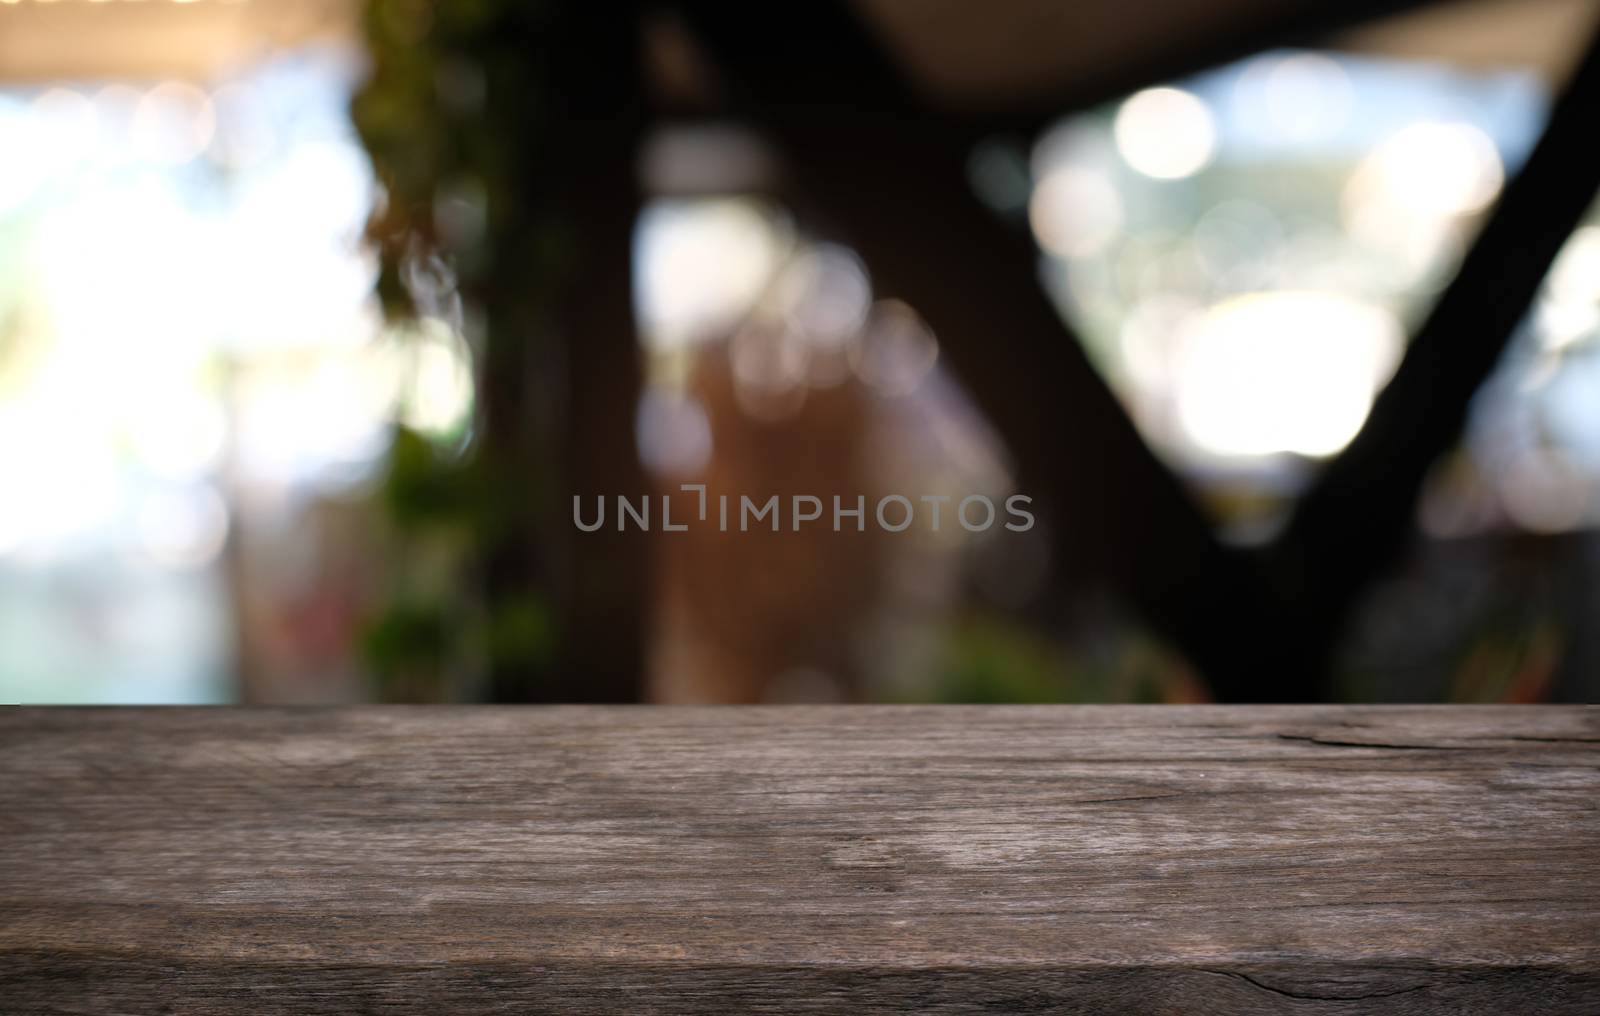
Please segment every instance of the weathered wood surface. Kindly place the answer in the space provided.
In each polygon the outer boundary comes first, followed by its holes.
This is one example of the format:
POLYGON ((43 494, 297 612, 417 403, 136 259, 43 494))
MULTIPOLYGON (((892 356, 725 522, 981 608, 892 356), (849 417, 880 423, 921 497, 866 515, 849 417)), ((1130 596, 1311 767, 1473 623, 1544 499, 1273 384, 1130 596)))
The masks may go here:
POLYGON ((877 1013, 1600 1013, 1600 710, 1580 708, 1080 707, 573 709, 0 710, 0 1013, 877 1013))

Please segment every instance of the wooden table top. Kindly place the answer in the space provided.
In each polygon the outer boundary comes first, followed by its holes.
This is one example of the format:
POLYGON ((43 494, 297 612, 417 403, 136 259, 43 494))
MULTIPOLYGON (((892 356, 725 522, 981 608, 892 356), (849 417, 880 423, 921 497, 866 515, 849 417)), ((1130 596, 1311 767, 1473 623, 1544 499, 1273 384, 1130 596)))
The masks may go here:
POLYGON ((1600 709, 1586 707, 837 707, 744 708, 0 709, 0 1013, 876 1013, 1600 1013, 1600 709))

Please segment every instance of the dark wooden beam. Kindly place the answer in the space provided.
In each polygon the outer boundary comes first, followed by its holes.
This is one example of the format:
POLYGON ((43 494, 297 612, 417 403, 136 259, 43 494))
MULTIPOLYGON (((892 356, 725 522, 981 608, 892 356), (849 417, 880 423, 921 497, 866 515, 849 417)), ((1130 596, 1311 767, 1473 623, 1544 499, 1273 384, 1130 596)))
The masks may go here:
POLYGON ((1307 641, 1330 645, 1359 593, 1392 562, 1413 532, 1416 499, 1430 465, 1457 442, 1473 395, 1491 373, 1528 310, 1557 253, 1591 207, 1600 184, 1600 156, 1593 145, 1600 116, 1600 37, 1597 33, 1574 76, 1557 101, 1540 141, 1501 197, 1456 274, 1414 336, 1394 377, 1380 394, 1363 429, 1299 500, 1287 529, 1272 548, 1272 566, 1280 588, 1293 592, 1307 641))
POLYGON ((635 422, 643 371, 633 315, 632 233, 642 198, 635 167, 645 122, 635 4, 597 8, 580 5, 513 7, 485 30, 490 102, 501 104, 489 121, 508 126, 507 139, 485 138, 476 169, 488 172, 504 161, 512 181, 489 207, 502 239, 483 298, 489 320, 484 370, 481 489, 498 509, 479 539, 488 625, 488 696, 498 702, 635 702, 643 697, 651 591, 647 534, 636 530, 581 533, 570 522, 573 495, 635 496, 648 489, 635 444, 635 422))
MULTIPOLYGON (((1230 16, 1227 10, 1217 12, 1217 29, 1188 36, 1158 33, 1159 40, 1137 58, 1073 79, 1004 110, 987 110, 968 117, 973 132, 1033 134, 1067 114, 1119 99, 1141 88, 1176 80, 1276 48, 1325 47, 1339 32, 1422 8, 1451 6, 1463 0, 1299 0, 1262 6, 1243 16, 1230 16)), ((1003 16, 1003 12, 975 12, 973 16, 1003 16)), ((1150 16, 1159 19, 1159 9, 1151 7, 1150 16)))

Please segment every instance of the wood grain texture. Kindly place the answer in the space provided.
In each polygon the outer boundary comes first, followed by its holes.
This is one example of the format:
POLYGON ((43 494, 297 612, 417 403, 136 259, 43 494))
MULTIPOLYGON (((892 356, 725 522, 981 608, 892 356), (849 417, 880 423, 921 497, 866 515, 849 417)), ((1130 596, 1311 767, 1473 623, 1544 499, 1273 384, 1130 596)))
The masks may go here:
POLYGON ((0 710, 0 1014, 425 1013, 1583 1013, 1600 1013, 1600 710, 1574 707, 1176 707, 398 708, 322 710, 0 710))

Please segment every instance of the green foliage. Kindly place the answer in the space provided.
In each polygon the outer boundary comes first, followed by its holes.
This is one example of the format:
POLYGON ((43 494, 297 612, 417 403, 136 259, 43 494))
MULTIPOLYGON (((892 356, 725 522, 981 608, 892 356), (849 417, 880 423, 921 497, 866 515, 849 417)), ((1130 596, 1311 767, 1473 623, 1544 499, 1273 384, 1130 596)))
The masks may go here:
POLYGON ((449 630, 444 609, 438 605, 396 604, 388 609, 380 619, 370 627, 365 637, 365 647, 370 658, 395 665, 439 663, 445 659, 449 645, 449 630))
POLYGON ((556 645, 556 628, 552 611, 545 597, 531 595, 510 599, 499 604, 491 616, 488 633, 488 650, 491 663, 501 669, 519 670, 526 668, 547 666, 553 661, 556 645))
MULTIPOLYGON (((390 321, 407 322, 457 305, 483 324, 477 352, 485 371, 517 376, 529 362, 522 348, 539 334, 537 322, 564 246, 556 222, 536 207, 540 141, 538 126, 544 48, 558 44, 546 30, 554 5, 527 0, 367 0, 363 22, 371 63, 371 76, 352 101, 351 113, 382 189, 367 230, 381 262, 375 291, 390 321)), ((557 638, 547 599, 537 588, 502 590, 484 604, 485 563, 519 539, 543 490, 538 462, 502 460, 515 453, 500 443, 478 440, 464 452, 402 427, 395 430, 382 497, 393 525, 393 602, 372 622, 365 649, 386 698, 440 698, 452 675, 486 653, 491 667, 505 660, 524 668, 549 661, 557 638)), ((519 442, 521 459, 540 444, 519 442)))
POLYGON ((387 700, 412 700, 435 701, 442 698, 445 684, 441 677, 452 654, 454 629, 446 607, 436 603, 397 603, 391 605, 367 627, 363 641, 364 654, 378 681, 380 695, 387 700))
POLYGON ((387 508, 397 524, 406 528, 428 525, 469 525, 479 521, 483 503, 481 473, 472 460, 451 454, 417 431, 402 427, 396 429, 390 452, 389 469, 383 493, 387 508))
POLYGON ((975 703, 1050 703, 1072 701, 1073 684, 1067 662, 1059 648, 1025 629, 994 618, 971 619, 954 627, 947 636, 946 654, 939 673, 934 697, 941 701, 975 703))
POLYGON ((444 256, 464 289, 495 289, 494 273, 527 268, 527 259, 505 258, 507 244, 526 245, 529 232, 542 232, 530 219, 525 188, 528 172, 540 156, 535 130, 540 90, 538 47, 548 5, 500 0, 369 0, 364 22, 372 65, 371 77, 352 102, 352 117, 384 190, 369 226, 369 236, 379 247, 381 266, 377 290, 387 312, 400 320, 417 314, 413 293, 404 285, 407 262, 433 255, 444 256), (465 200, 473 205, 485 228, 482 234, 451 229, 451 204, 465 200))
POLYGON ((1064 646, 1016 622, 998 616, 976 615, 955 624, 945 635, 944 652, 933 693, 936 701, 989 704, 1010 703, 1031 704, 1073 702, 1162 702, 1192 698, 1197 685, 1182 664, 1137 629, 1117 629, 1099 650, 1069 652, 1064 646))

